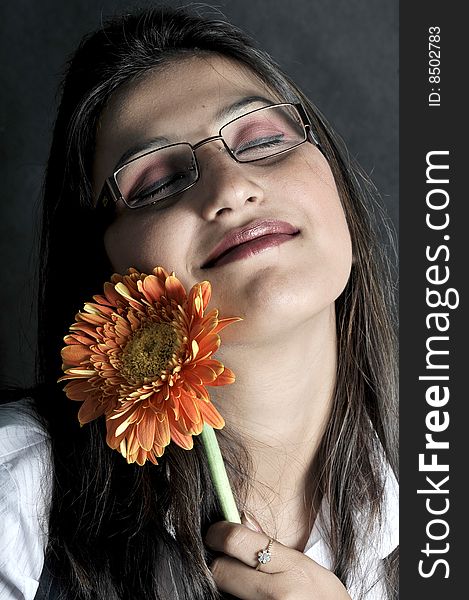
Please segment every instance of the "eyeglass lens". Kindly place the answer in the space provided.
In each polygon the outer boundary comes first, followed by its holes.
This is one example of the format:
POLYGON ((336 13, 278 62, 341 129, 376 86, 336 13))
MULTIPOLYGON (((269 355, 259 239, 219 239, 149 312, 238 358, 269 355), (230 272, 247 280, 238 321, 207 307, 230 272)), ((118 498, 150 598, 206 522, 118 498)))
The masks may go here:
MULTIPOLYGON (((116 175, 116 181, 120 192, 129 206, 134 208, 157 202, 181 192, 193 185, 198 178, 198 171, 194 153, 189 143, 180 143, 153 151, 135 159, 120 169, 116 175)), ((230 122, 222 128, 220 132, 233 157, 239 162, 250 162, 273 156, 291 149, 306 140, 305 128, 293 106, 273 106, 250 112, 230 122)))

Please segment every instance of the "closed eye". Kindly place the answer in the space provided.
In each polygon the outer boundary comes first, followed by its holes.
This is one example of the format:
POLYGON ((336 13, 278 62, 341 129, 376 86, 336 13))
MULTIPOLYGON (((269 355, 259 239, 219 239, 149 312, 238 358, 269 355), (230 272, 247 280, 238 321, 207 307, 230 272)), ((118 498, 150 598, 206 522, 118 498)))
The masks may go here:
POLYGON ((142 189, 135 192, 129 197, 128 202, 132 207, 135 207, 162 202, 170 195, 173 196, 184 190, 192 181, 194 168, 172 174, 164 178, 159 179, 146 186, 142 189))
POLYGON ((239 155, 254 148, 256 149, 265 148, 270 148, 281 144, 283 140, 284 135, 280 135, 282 136, 259 138, 253 140, 241 145, 236 148, 236 154, 239 155))

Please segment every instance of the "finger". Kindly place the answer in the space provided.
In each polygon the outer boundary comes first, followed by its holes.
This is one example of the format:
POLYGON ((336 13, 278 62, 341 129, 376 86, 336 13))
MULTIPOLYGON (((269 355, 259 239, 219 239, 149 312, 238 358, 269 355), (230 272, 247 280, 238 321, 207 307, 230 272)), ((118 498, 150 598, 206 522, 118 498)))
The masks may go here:
POLYGON ((241 600, 260 600, 274 597, 271 593, 276 582, 271 581, 276 575, 263 573, 254 569, 249 567, 236 559, 226 556, 214 560, 210 567, 212 575, 219 590, 232 595, 241 600))
POLYGON ((210 548, 237 559, 254 570, 259 566, 258 572, 269 573, 277 573, 290 569, 294 563, 298 561, 299 552, 289 548, 274 540, 270 547, 270 561, 260 565, 258 558, 258 553, 268 549, 269 539, 266 534, 254 531, 243 525, 223 521, 213 524, 208 530, 205 541, 210 548))

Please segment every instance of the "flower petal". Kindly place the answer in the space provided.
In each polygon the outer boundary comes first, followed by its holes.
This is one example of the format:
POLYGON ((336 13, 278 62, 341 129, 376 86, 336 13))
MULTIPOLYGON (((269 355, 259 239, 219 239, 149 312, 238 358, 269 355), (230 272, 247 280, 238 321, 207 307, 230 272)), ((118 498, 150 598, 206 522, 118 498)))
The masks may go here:
POLYGON ((199 317, 203 316, 204 310, 210 300, 211 296, 211 285, 209 281, 205 281, 200 283, 195 284, 191 289, 188 298, 188 302, 194 311, 199 317))
POLYGON ((199 375, 198 370, 193 370, 185 369, 184 372, 184 380, 188 383, 192 385, 200 385, 203 383, 202 379, 199 375))
POLYGON ((164 283, 164 282, 170 274, 167 270, 160 266, 153 268, 153 274, 164 283))
POLYGON ((220 373, 208 366, 197 364, 196 371, 197 376, 201 379, 200 383, 207 384, 215 380, 220 373))
POLYGON ((80 320, 84 321, 91 324, 92 325, 96 326, 103 325, 109 321, 107 317, 99 315, 100 314, 85 313, 81 312, 83 313, 80 313, 80 320))
POLYGON ((148 455, 147 451, 139 447, 135 460, 139 466, 143 466, 145 463, 147 459, 148 455))
POLYGON ((99 332, 92 325, 85 323, 75 323, 69 327, 70 331, 76 332, 81 332, 97 340, 101 337, 99 332))
POLYGON ((221 341, 219 336, 215 334, 209 334, 204 338, 200 341, 198 354, 199 360, 205 359, 217 351, 220 345, 221 341))
POLYGON ((75 380, 67 383, 64 387, 64 391, 69 399, 79 401, 85 401, 89 398, 90 394, 95 392, 94 388, 91 386, 88 380, 75 380))
POLYGON ((165 292, 165 287, 163 282, 157 277, 153 275, 148 275, 142 282, 138 281, 138 288, 139 290, 151 304, 152 304, 160 300, 161 296, 163 296, 165 292))
POLYGON ((231 318, 228 318, 220 319, 219 318, 218 323, 212 332, 213 333, 218 333, 223 329, 229 325, 236 322, 242 321, 244 320, 240 317, 235 317, 231 318))
POLYGON ((153 411, 149 410, 146 410, 142 418, 136 425, 137 434, 137 438, 141 446, 144 450, 149 451, 153 448, 153 446, 155 439, 156 417, 153 411))
POLYGON ((101 402, 97 401, 93 396, 89 395, 85 401, 80 408, 78 413, 78 417, 79 421, 82 425, 91 421, 97 418, 106 412, 107 405, 105 402, 101 402))
POLYGON ((142 304, 133 298, 129 289, 124 283, 117 283, 115 286, 115 290, 126 300, 132 308, 139 309, 143 308, 142 304))
POLYGON ((93 352, 90 348, 82 345, 73 344, 65 347, 62 349, 61 354, 63 361, 67 364, 67 368, 73 365, 78 366, 87 361, 93 352))
POLYGON ((221 374, 225 368, 223 364, 219 361, 215 359, 208 358, 197 362, 197 368, 200 364, 200 366, 205 366, 209 367, 217 373, 217 375, 221 374))
POLYGON ((186 394, 192 397, 203 400, 208 401, 210 400, 210 396, 208 391, 205 385, 201 384, 191 384, 190 385, 188 381, 184 381, 183 388, 186 394))
POLYGON ((122 302, 122 298, 120 294, 115 290, 115 285, 107 281, 104 285, 104 290, 105 296, 107 300, 111 306, 116 306, 122 302))
POLYGON ((204 281, 200 283, 200 287, 203 300, 203 301, 204 310, 210 301, 211 297, 211 285, 209 281, 204 281))
POLYGON ((201 419, 200 413, 198 405, 193 397, 187 395, 181 399, 180 408, 181 406, 181 416, 187 416, 188 420, 192 423, 199 423, 201 419))
POLYGON ((192 340, 192 345, 191 343, 192 351, 192 360, 194 360, 196 358, 199 351, 199 346, 197 342, 198 341, 192 340))
POLYGON ((214 386, 218 386, 227 385, 234 383, 235 379, 235 374, 229 368, 225 367, 223 373, 217 377, 217 379, 213 382, 209 383, 208 385, 214 386))
POLYGON ((176 303, 181 305, 185 302, 186 298, 186 293, 185 289, 180 281, 175 276, 171 275, 166 278, 165 282, 166 294, 169 299, 175 299, 176 303))
POLYGON ((91 377, 96 375, 96 373, 94 370, 88 369, 70 368, 66 370, 66 373, 69 374, 78 376, 83 377, 91 377))
POLYGON ((193 439, 191 435, 186 435, 182 433, 177 426, 175 421, 172 423, 170 423, 171 437, 172 441, 181 447, 185 449, 189 450, 193 448, 193 439))
POLYGON ((202 401, 198 403, 199 408, 205 422, 210 425, 214 428, 219 429, 224 428, 225 422, 223 418, 215 407, 211 402, 206 402, 208 403, 202 401))
POLYGON ((170 436, 170 432, 169 419, 166 415, 163 420, 156 418, 155 423, 155 442, 158 446, 163 447, 167 446, 170 442, 171 437, 170 436))

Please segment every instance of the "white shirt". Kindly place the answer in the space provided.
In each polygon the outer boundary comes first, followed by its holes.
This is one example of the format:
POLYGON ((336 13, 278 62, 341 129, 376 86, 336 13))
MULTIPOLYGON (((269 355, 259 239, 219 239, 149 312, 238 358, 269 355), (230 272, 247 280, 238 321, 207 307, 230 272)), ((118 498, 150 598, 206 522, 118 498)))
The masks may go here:
POLYGON ((28 399, 0 406, 0 600, 33 600, 37 590, 44 560, 44 553, 47 542, 48 512, 51 484, 51 462, 47 434, 27 410, 30 405, 28 399))
MULTIPOLYGON (((360 551, 359 567, 353 574, 352 580, 347 583, 347 590, 352 599, 359 598, 362 588, 364 593, 363 600, 382 600, 386 598, 386 592, 382 578, 384 571, 382 560, 388 556, 399 544, 399 508, 398 483, 389 465, 383 461, 382 465, 384 481, 384 492, 382 508, 382 520, 380 525, 376 525, 373 531, 363 531, 363 538, 358 531, 357 547, 360 551)), ((329 509, 327 500, 323 499, 320 510, 303 553, 314 560, 322 566, 330 570, 332 569, 332 558, 328 547, 325 542, 323 532, 328 530, 329 521, 328 517, 329 509)), ((358 524, 364 519, 357 518, 358 524)))
MULTIPOLYGON (((52 466, 47 434, 25 409, 29 404, 28 400, 21 401, 0 406, 0 600, 33 600, 37 590, 44 561, 44 554, 47 542, 47 528, 51 486, 52 466)), ((396 480, 390 468, 385 467, 385 491, 382 526, 368 533, 358 543, 362 550, 360 566, 347 588, 352 599, 357 598, 361 584, 365 582, 365 589, 370 588, 363 600, 383 600, 385 593, 381 581, 374 585, 383 570, 381 560, 391 553, 398 544, 398 489, 396 480)), ((326 568, 331 569, 332 560, 322 532, 327 529, 327 504, 324 500, 304 551, 305 554, 326 568)))

